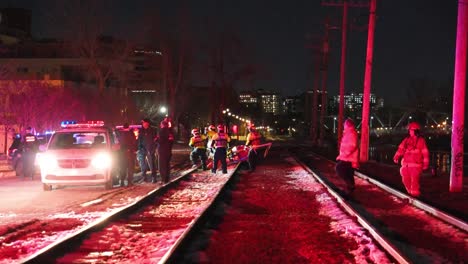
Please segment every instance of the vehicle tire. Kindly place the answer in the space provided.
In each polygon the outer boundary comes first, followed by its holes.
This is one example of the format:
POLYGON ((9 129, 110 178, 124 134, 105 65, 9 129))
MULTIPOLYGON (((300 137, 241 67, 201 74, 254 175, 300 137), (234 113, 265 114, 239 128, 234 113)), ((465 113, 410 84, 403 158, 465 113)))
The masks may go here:
POLYGON ((43 183, 43 190, 46 191, 51 191, 52 189, 52 185, 47 184, 43 183))
POLYGON ((110 174, 109 178, 106 182, 105 186, 106 190, 109 190, 113 188, 114 184, 118 184, 117 172, 116 174, 115 170, 112 170, 110 174))
POLYGON ((110 179, 105 183, 105 189, 108 190, 112 189, 113 187, 113 181, 114 180, 110 179))
POLYGON ((22 161, 18 161, 15 167, 16 176, 23 176, 23 163, 22 161))

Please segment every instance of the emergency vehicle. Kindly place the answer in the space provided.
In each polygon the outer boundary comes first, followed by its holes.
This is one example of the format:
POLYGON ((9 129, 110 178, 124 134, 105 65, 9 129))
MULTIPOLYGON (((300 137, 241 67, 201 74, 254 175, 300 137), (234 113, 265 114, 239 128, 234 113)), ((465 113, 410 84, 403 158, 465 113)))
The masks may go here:
POLYGON ((51 191, 53 186, 81 185, 104 185, 106 189, 112 188, 114 183, 118 183, 118 164, 117 159, 120 146, 114 130, 105 126, 103 121, 92 121, 80 123, 70 121, 62 122, 62 128, 54 133, 51 137, 44 151, 38 154, 37 158, 41 173, 41 178, 44 190, 51 191))

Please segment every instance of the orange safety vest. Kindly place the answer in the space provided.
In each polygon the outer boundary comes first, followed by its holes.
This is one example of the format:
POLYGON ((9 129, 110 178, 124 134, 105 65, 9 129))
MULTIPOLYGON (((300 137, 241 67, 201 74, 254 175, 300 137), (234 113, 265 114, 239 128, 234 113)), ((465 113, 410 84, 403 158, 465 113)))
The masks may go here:
POLYGON ((216 148, 226 148, 228 143, 229 141, 230 143, 230 138, 227 134, 223 133, 218 133, 214 135, 212 139, 216 148))
POLYGON ((189 146, 192 147, 200 149, 204 149, 206 148, 205 143, 205 138, 203 136, 197 135, 199 136, 194 136, 190 139, 189 146))
POLYGON ((260 145, 261 142, 260 141, 262 137, 261 134, 256 131, 248 134, 247 139, 246 145, 254 145, 252 146, 260 145))

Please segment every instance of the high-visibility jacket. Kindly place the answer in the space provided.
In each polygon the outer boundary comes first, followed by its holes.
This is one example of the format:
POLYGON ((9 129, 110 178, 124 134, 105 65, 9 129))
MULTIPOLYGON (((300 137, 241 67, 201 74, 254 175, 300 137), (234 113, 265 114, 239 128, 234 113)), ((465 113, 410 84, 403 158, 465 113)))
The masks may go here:
POLYGON ((230 142, 230 137, 225 133, 217 133, 213 136, 211 145, 213 148, 213 146, 217 148, 225 148, 227 147, 229 142, 230 142))
POLYGON ((429 152, 424 138, 419 136, 408 136, 401 142, 395 155, 394 158, 398 160, 399 158, 403 157, 401 164, 402 166, 427 168, 429 165, 429 152))
POLYGON ((247 135, 247 139, 245 145, 250 145, 254 146, 259 145, 261 144, 261 140, 262 136, 258 131, 253 131, 255 132, 251 132, 247 135))
POLYGON ((356 130, 352 127, 346 127, 346 125, 344 131, 343 129, 343 134, 340 145, 340 151, 337 160, 346 161, 353 163, 353 167, 356 167, 358 162, 358 153, 359 155, 358 146, 358 136, 356 130))
POLYGON ((206 135, 208 142, 207 146, 210 148, 212 147, 212 140, 213 136, 217 133, 214 131, 210 130, 208 131, 207 131, 206 135))
POLYGON ((192 136, 189 142, 189 146, 195 148, 201 149, 205 149, 206 148, 205 141, 206 139, 204 135, 202 135, 192 136))

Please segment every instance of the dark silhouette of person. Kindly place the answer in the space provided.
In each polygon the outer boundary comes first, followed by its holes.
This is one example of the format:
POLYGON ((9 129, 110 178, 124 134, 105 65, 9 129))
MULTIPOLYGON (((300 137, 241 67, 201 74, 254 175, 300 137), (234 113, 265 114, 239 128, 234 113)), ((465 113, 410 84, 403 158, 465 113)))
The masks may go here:
POLYGON ((125 123, 122 130, 117 134, 119 139, 120 145, 120 154, 121 158, 120 171, 120 186, 123 187, 125 186, 125 180, 127 180, 127 186, 133 186, 133 180, 135 164, 137 147, 137 141, 133 132, 129 127, 129 123, 125 123))
POLYGON ((26 129, 26 133, 23 138, 22 141, 21 148, 22 146, 23 158, 23 176, 24 178, 29 177, 33 180, 34 173, 35 167, 34 169, 35 158, 38 151, 38 142, 36 136, 32 133, 32 129, 31 127, 27 127, 26 129))
POLYGON ((138 147, 143 159, 141 170, 144 181, 151 182, 156 182, 156 176, 157 176, 155 164, 155 159, 156 145, 155 141, 157 137, 157 133, 155 129, 151 125, 150 120, 146 118, 142 120, 142 127, 139 131, 138 136, 138 147), (151 172, 151 177, 149 180, 146 175, 148 168, 151 172))
POLYGON ((157 148, 158 152, 158 160, 162 183, 168 183, 170 179, 170 162, 172 155, 172 149, 174 138, 174 134, 172 130, 172 127, 170 119, 166 118, 160 123, 160 128, 156 142, 157 142, 158 146, 157 148))

